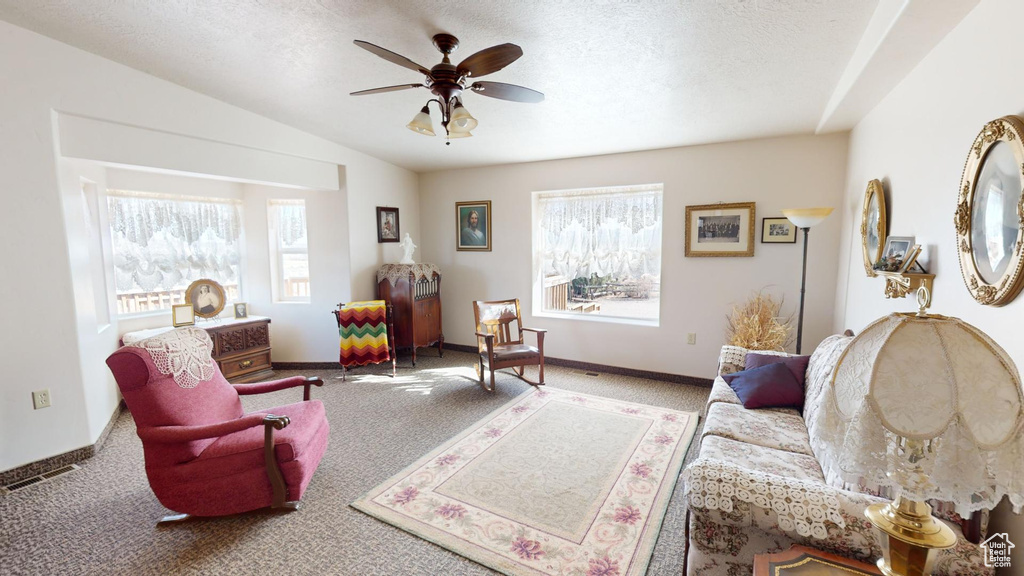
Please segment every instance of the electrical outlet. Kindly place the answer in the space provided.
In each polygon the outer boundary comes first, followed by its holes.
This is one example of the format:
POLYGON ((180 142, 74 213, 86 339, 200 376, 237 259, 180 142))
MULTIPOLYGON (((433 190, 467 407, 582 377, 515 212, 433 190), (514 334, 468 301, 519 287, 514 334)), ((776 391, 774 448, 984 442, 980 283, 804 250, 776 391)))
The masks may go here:
POLYGON ((688 333, 687 336, 687 344, 690 345, 695 345, 697 336, 696 333, 688 333))
POLYGON ((46 408, 51 406, 51 398, 49 389, 45 389, 32 392, 34 410, 35 409, 39 409, 46 408))

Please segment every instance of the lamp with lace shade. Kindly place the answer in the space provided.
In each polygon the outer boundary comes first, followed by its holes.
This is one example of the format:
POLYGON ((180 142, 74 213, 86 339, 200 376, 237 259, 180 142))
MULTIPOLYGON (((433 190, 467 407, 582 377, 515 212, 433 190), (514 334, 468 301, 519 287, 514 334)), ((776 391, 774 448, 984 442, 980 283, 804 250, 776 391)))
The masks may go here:
MULTIPOLYGON (((932 516, 927 500, 952 502, 961 516, 993 507, 1006 495, 1017 514, 1024 505, 1024 440, 1022 430, 1024 400, 1019 374, 1009 355, 981 330, 956 318, 925 314, 923 306, 918 314, 891 314, 872 323, 849 344, 836 366, 830 393, 836 420, 827 424, 836 435, 831 444, 837 452, 832 457, 845 481, 864 481, 891 488, 896 496, 894 502, 873 505, 864 512, 878 531, 883 554, 878 567, 886 575, 916 576, 930 574, 938 551, 956 544, 955 532, 932 516)), ((919 303, 927 302, 927 292, 918 294, 919 303)))

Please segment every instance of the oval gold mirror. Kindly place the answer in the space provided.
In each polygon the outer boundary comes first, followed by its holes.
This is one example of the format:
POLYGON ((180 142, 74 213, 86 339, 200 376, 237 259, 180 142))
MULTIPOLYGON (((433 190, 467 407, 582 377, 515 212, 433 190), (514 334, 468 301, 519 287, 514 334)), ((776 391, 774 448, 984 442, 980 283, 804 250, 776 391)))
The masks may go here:
POLYGON ((872 277, 877 276, 872 266, 881 259, 886 239, 886 207, 882 183, 875 178, 868 183, 863 204, 861 230, 864 265, 868 276, 872 277))
POLYGON ((958 203, 954 218, 961 272, 969 291, 978 302, 985 305, 1002 306, 1012 301, 1024 285, 1022 270, 1024 266, 1024 170, 1024 120, 1015 116, 1006 116, 987 124, 975 140, 969 153, 961 181, 958 203))

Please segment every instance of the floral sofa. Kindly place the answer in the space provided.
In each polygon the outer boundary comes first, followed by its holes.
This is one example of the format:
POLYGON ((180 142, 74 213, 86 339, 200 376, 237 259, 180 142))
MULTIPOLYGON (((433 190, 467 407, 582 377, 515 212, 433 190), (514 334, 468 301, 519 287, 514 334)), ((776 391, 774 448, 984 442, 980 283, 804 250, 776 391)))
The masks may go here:
MULTIPOLYGON (((805 379, 805 400, 803 413, 791 408, 746 409, 721 375, 744 370, 747 349, 724 346, 719 361, 719 373, 709 397, 699 456, 683 473, 689 515, 686 575, 726 576, 751 575, 754 555, 785 550, 794 544, 802 544, 868 562, 882 556, 873 527, 863 514, 868 505, 883 501, 869 486, 844 484, 829 459, 822 432, 823 414, 828 408, 823 391, 830 382, 833 369, 851 337, 833 335, 822 342, 811 356, 805 379)), ((995 569, 984 567, 982 549, 964 538, 960 524, 950 522, 959 539, 953 549, 940 552, 934 574, 945 576, 991 576, 995 569)), ((960 518, 938 507, 935 515, 956 521, 960 518)))

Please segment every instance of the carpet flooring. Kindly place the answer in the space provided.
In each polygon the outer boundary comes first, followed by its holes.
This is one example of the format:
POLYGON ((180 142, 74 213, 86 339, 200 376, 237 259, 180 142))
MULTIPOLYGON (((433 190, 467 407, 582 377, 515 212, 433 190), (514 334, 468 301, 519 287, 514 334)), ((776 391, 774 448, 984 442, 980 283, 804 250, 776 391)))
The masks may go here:
MULTIPOLYGON (((349 503, 530 387, 510 374, 498 373, 496 394, 488 394, 475 384, 474 355, 447 351, 443 359, 425 349, 412 369, 407 358, 400 358, 398 378, 390 378, 390 364, 357 369, 342 383, 340 370, 302 371, 323 378, 327 384, 312 394, 324 401, 331 426, 330 444, 297 512, 287 513, 258 512, 225 518, 201 519, 158 528, 154 523, 166 512, 149 489, 143 466, 143 453, 129 412, 122 413, 98 455, 81 463, 81 470, 0 497, 0 573, 14 575, 90 574, 229 574, 450 575, 454 576, 495 574, 491 570, 355 510, 349 503)), ((606 374, 594 378, 564 367, 547 367, 548 387, 702 413, 710 389, 606 374)), ((647 575, 680 575, 685 547, 685 507, 679 482, 672 497, 647 575)), ((293 389, 242 399, 247 411, 299 401, 302 391, 293 389)), ((700 435, 699 429, 686 459, 695 458, 700 435)), ((278 371, 277 378, 300 373, 278 371)))

